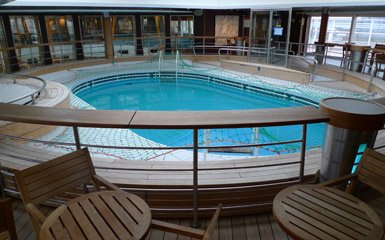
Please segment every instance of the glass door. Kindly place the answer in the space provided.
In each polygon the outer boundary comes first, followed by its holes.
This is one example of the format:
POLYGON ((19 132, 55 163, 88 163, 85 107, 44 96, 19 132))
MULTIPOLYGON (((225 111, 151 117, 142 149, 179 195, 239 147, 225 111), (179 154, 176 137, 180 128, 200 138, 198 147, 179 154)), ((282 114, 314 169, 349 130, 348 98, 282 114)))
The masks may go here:
POLYGON ((250 48, 249 57, 249 61, 259 63, 267 63, 269 39, 270 38, 269 34, 270 16, 270 11, 255 11, 251 13, 252 19, 250 35, 250 42, 249 44, 250 48))
POLYGON ((283 10, 264 10, 252 11, 252 23, 250 34, 250 61, 258 63, 264 63, 285 66, 287 65, 287 56, 289 53, 289 45, 291 21, 291 9, 283 10))
POLYGON ((272 11, 271 18, 271 34, 270 41, 271 39, 270 48, 270 59, 269 63, 275 65, 286 66, 287 62, 287 56, 289 52, 290 25, 291 21, 291 11, 287 10, 281 10, 277 11, 272 11))

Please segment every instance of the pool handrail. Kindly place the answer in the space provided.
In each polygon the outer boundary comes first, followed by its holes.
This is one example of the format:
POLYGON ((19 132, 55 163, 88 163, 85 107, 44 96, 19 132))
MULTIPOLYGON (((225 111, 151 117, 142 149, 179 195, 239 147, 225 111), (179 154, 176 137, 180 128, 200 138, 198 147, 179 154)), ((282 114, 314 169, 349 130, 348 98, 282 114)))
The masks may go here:
MULTIPOLYGON (((226 47, 224 48, 219 48, 218 51, 218 55, 219 61, 222 61, 222 52, 226 51, 228 56, 229 51, 230 52, 241 52, 254 53, 265 54, 281 56, 286 56, 290 57, 297 58, 307 61, 311 61, 313 66, 313 70, 311 72, 311 77, 310 81, 313 81, 317 69, 318 63, 319 62, 315 59, 310 59, 305 56, 295 55, 290 55, 283 53, 279 53, 268 51, 268 49, 266 48, 258 48, 238 47, 226 47)), ((290 66, 283 66, 285 67, 290 69, 290 66)), ((248 58, 249 62, 250 58, 248 58)))
POLYGON ((26 75, 13 73, 14 74, 8 74, 0 76, 3 77, 9 77, 14 80, 13 81, 14 85, 17 81, 15 77, 18 76, 18 77, 31 78, 38 80, 43 84, 38 88, 30 93, 20 96, 10 100, 3 102, 6 103, 14 103, 21 100, 26 98, 31 97, 32 104, 35 104, 35 95, 38 94, 46 87, 47 83, 45 80, 39 77, 26 75))

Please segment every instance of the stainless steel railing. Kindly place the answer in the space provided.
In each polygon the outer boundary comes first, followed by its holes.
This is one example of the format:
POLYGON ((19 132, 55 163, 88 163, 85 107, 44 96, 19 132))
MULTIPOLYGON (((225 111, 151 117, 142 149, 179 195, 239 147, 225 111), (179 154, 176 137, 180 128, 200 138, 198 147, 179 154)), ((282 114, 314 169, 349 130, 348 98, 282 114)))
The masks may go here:
POLYGON ((24 80, 27 78, 32 78, 38 80, 41 84, 37 89, 30 92, 21 96, 16 97, 10 100, 5 101, 4 103, 14 103, 27 98, 31 98, 32 105, 33 104, 35 104, 36 98, 36 96, 40 94, 41 91, 45 88, 47 84, 45 80, 39 77, 32 76, 19 74, 6 74, 8 75, 3 75, 0 77, 0 81, 3 81, 10 78, 12 80, 13 84, 17 84, 18 80, 17 81, 17 77, 23 77, 24 79, 23 81, 27 81, 29 80, 24 80))

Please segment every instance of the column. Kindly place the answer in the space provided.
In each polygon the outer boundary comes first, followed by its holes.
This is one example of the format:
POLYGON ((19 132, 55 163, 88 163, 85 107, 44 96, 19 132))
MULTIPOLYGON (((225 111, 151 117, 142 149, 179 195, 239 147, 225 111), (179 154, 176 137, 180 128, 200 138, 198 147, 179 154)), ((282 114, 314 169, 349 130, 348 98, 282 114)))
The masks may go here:
MULTIPOLYGON (((314 44, 320 44, 316 46, 316 53, 319 54, 325 55, 325 45, 324 45, 326 38, 327 29, 329 14, 329 9, 327 8, 323 8, 322 11, 320 29, 318 41, 314 44)), ((324 57, 322 56, 316 56, 316 60, 317 60, 319 64, 323 64, 324 60, 324 57)))
MULTIPOLYGON (((15 49, 10 49, 12 50, 3 51, 3 56, 6 69, 6 72, 9 73, 14 72, 20 70, 20 66, 19 66, 17 57, 15 49)), ((4 32, 7 43, 7 47, 9 48, 13 48, 14 46, 13 37, 10 22, 9 16, 7 15, 2 15, 3 22, 4 26, 4 32)))
POLYGON ((321 181, 331 180, 351 173, 353 165, 359 158, 359 150, 366 147, 373 147, 376 136, 378 130, 383 128, 385 119, 385 107, 377 103, 357 99, 347 98, 341 98, 336 97, 323 99, 320 103, 320 110, 331 118, 325 133, 325 142, 323 147, 321 165, 321 181))
POLYGON ((109 59, 113 59, 114 57, 113 45, 112 26, 110 16, 108 12, 103 12, 103 29, 104 33, 105 51, 105 58, 109 59))
POLYGON ((141 16, 139 14, 135 14, 135 18, 136 32, 136 55, 143 55, 143 46, 141 36, 142 38, 141 31, 141 16))
POLYGON ((41 38, 43 44, 44 45, 40 47, 41 56, 43 57, 43 61, 42 61, 44 65, 48 65, 52 64, 52 58, 50 50, 50 46, 47 44, 49 43, 48 38, 47 32, 46 23, 44 15, 38 15, 39 23, 41 38))
POLYGON ((84 58, 84 54, 82 42, 80 24, 80 20, 78 15, 72 15, 73 25, 74 25, 75 43, 75 48, 76 60, 83 60, 84 58))

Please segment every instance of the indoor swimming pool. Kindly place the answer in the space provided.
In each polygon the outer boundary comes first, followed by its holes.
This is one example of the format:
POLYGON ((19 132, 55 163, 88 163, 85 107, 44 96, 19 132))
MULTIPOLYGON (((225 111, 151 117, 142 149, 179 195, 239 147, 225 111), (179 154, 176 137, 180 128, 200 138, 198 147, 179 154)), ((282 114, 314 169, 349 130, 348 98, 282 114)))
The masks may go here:
MULTIPOLYGON (((222 79, 205 78, 201 76, 178 77, 170 75, 163 77, 153 75, 149 77, 132 77, 103 79, 87 82, 77 86, 73 91, 77 96, 98 110, 129 110, 152 111, 208 111, 231 110, 244 110, 268 108, 286 108, 315 104, 310 101, 305 105, 307 99, 303 98, 298 101, 298 97, 254 87, 250 85, 241 85, 222 79)), ((199 130, 200 144, 206 146, 223 146, 288 141, 301 138, 301 126, 282 126, 278 127, 217 129, 199 130)), ((157 143, 168 146, 190 146, 192 142, 192 130, 140 130, 136 129, 132 131, 142 137, 157 143)), ((266 146, 257 150, 251 148, 226 150, 226 154, 247 155, 266 155, 290 153, 300 150, 301 143, 293 143, 284 145, 266 146)), ((309 125, 307 148, 318 148, 322 143, 324 127, 321 123, 309 125)))

